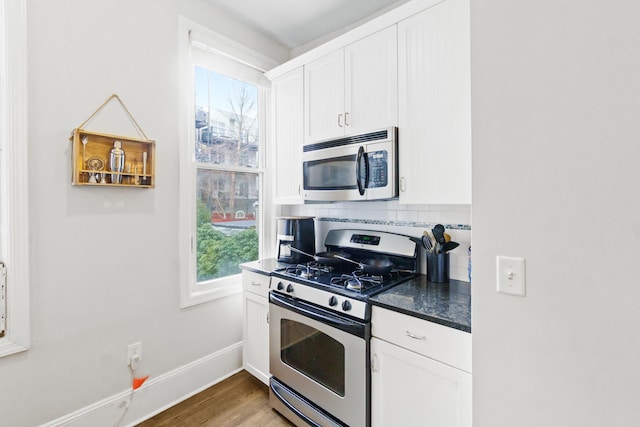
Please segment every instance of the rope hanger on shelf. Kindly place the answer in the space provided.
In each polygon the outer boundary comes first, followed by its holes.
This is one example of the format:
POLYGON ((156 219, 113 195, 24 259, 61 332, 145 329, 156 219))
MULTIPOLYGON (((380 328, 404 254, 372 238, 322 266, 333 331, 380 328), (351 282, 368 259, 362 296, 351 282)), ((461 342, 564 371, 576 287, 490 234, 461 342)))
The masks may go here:
POLYGON ((120 98, 117 94, 113 94, 88 117, 77 129, 83 129, 85 125, 91 121, 107 104, 115 98, 119 103, 121 107, 127 115, 130 120, 135 127, 137 131, 145 140, 149 140, 149 139, 128 109, 120 98))

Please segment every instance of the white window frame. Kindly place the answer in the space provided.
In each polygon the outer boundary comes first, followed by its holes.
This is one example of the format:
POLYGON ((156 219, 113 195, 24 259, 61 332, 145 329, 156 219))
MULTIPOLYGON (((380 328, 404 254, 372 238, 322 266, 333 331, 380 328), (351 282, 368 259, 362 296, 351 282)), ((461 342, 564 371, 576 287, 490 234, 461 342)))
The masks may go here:
POLYGON ((27 47, 26 0, 3 0, 0 4, 0 162, 0 260, 6 264, 7 272, 6 328, 4 337, 0 339, 0 357, 27 350, 30 344, 29 277, 28 214, 27 109, 27 47))
MULTIPOLYGON (((192 46, 194 42, 215 54, 261 70, 267 70, 277 65, 274 61, 211 30, 184 17, 180 17, 179 27, 180 37, 179 57, 180 61, 181 103, 180 112, 180 209, 179 244, 180 268, 181 307, 186 307, 236 294, 242 291, 241 274, 233 275, 201 283, 197 282, 196 249, 196 164, 194 160, 194 128, 195 112, 193 88, 193 73, 192 46)), ((268 89, 262 89, 258 109, 265 112, 259 117, 260 147, 259 168, 247 168, 247 172, 259 174, 261 216, 259 218, 260 241, 259 256, 262 257, 269 232, 268 224, 272 222, 270 198, 265 197, 265 159, 268 109, 270 105, 268 89)))

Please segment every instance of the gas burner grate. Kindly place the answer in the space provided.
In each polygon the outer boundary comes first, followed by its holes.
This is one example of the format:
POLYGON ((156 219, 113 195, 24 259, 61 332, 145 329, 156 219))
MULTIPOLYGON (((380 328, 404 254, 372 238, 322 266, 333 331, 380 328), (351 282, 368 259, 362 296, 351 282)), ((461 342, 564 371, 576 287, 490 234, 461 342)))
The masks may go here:
POLYGON ((384 280, 383 276, 373 275, 368 275, 360 271, 355 271, 351 274, 343 274, 338 277, 331 278, 331 284, 343 287, 350 290, 360 291, 383 284, 384 280))
POLYGON ((303 264, 299 264, 295 266, 291 267, 287 267, 285 270, 286 273, 301 277, 307 279, 320 276, 331 273, 332 269, 330 267, 314 262, 303 264))

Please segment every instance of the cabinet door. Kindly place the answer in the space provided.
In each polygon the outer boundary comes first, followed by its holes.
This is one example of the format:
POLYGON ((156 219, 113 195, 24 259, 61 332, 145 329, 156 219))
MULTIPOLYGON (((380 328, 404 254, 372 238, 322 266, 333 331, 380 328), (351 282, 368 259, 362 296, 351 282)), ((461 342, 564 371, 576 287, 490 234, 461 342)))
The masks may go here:
POLYGON ((372 390, 372 427, 400 426, 407 427, 415 426, 454 427, 470 427, 472 423, 471 404, 471 375, 465 372, 376 338, 371 338, 372 372, 371 378, 372 390))
POLYGON ((345 52, 345 133, 354 134, 372 131, 381 128, 397 125, 397 26, 393 25, 346 47, 345 52))
POLYGON ((446 0, 398 24, 399 96, 399 155, 400 187, 399 202, 407 204, 471 204, 470 62, 470 41, 469 0, 446 0))
POLYGON ((274 202, 278 204, 299 204, 303 203, 301 188, 302 182, 302 163, 301 156, 304 139, 304 121, 303 117, 304 99, 303 68, 301 67, 276 79, 273 83, 275 126, 275 136, 274 187, 275 191, 274 202))
POLYGON ((304 66, 305 106, 304 112, 305 118, 305 143, 307 143, 343 135, 344 127, 344 49, 339 50, 327 55, 304 66))
POLYGON ((268 316, 269 308, 267 298, 245 291, 243 295, 244 322, 243 335, 243 368, 266 384, 268 385, 269 379, 269 339, 268 316))

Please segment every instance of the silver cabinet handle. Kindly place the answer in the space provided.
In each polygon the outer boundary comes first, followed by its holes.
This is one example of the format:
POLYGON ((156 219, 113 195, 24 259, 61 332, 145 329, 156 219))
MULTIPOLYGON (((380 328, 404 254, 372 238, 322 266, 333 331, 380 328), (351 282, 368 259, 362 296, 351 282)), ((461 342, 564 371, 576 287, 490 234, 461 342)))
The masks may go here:
POLYGON ((420 336, 413 334, 407 330, 406 333, 407 336, 414 339, 421 340, 426 340, 426 336, 420 336))
POLYGON ((343 127, 342 122, 342 118, 343 114, 341 113, 339 114, 338 115, 338 125, 339 127, 343 127))
POLYGON ((406 181, 405 177, 401 177, 400 180, 400 191, 402 192, 406 191, 406 181))
POLYGON ((261 286, 261 283, 259 282, 253 282, 252 280, 251 285, 254 286, 261 286))
POLYGON ((350 113, 346 112, 344 114, 344 122, 345 126, 349 126, 350 125, 348 121, 349 114, 350 113))
POLYGON ((372 368, 372 372, 378 372, 379 370, 379 364, 378 357, 376 353, 375 352, 372 356, 371 366, 372 368))

